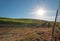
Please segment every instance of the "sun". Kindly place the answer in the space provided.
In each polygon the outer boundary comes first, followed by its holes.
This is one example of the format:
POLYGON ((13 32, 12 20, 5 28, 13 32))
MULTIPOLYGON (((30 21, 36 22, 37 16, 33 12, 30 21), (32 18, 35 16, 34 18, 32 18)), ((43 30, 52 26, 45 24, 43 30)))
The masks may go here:
POLYGON ((44 9, 40 8, 39 10, 38 8, 35 12, 36 16, 37 15, 43 16, 46 12, 44 9))

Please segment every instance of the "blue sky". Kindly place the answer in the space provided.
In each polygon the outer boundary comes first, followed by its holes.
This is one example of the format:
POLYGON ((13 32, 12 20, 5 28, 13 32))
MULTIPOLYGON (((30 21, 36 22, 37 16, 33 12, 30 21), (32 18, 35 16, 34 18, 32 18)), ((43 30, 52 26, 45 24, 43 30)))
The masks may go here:
POLYGON ((56 11, 58 7, 58 1, 60 0, 0 0, 0 17, 4 17, 15 18, 30 18, 37 19, 50 20, 48 21, 52 20, 50 21, 54 20, 54 19, 56 12, 56 11), (44 8, 45 8, 46 12, 47 13, 43 16, 39 15, 41 16, 37 16, 34 14, 31 13, 34 12, 37 8, 41 8, 39 7, 44 8))

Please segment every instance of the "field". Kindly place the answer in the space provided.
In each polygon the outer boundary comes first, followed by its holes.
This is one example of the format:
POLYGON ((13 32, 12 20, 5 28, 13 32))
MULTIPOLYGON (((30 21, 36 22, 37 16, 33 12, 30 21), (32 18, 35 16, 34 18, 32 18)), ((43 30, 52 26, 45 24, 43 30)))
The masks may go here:
MULTIPOLYGON (((52 33, 53 22, 40 20, 30 19, 18 19, 4 18, 0 18, 0 41, 51 41, 52 33)), ((56 29, 55 28, 55 33, 54 36, 55 34, 55 39, 56 41, 60 41, 60 22, 57 22, 56 29)))
POLYGON ((50 28, 0 28, 0 41, 50 41, 51 39, 51 33, 52 29, 50 28))
MULTIPOLYGON (((52 31, 52 28, 0 28, 0 41, 51 41, 51 37, 52 33, 51 35, 52 31)), ((59 41, 58 38, 58 34, 57 37, 55 36, 57 40, 58 41, 59 41)))

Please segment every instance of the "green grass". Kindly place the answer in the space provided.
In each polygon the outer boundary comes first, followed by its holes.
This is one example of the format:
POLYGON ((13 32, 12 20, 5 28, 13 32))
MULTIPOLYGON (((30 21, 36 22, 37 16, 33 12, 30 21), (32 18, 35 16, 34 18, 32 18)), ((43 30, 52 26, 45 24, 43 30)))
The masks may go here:
MULTIPOLYGON (((47 21, 34 19, 22 18, 18 19, 17 17, 16 19, 10 18, 0 17, 0 23, 1 23, 5 24, 3 23, 7 24, 11 23, 9 24, 16 24, 29 25, 36 25, 34 26, 40 25, 44 25, 42 24, 47 25, 48 22, 50 22, 50 25, 53 26, 54 22, 47 21), (47 24, 44 24, 45 23, 47 24)), ((55 26, 60 27, 60 22, 57 22, 57 25, 55 26)))
POLYGON ((44 22, 42 20, 30 19, 23 19, 25 18, 21 19, 17 19, 7 18, 0 18, 0 21, 6 21, 17 22, 28 23, 33 23, 40 22, 44 22))

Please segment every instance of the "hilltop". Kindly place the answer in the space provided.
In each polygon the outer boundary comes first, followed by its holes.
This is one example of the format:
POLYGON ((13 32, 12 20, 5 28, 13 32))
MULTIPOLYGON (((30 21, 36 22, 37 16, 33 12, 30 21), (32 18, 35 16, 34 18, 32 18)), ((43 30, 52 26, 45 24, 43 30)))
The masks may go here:
MULTIPOLYGON (((5 26, 3 27, 8 26, 9 28, 9 26, 13 27, 11 26, 15 27, 13 26, 17 27, 15 26, 19 27, 21 26, 24 27, 41 27, 42 26, 47 27, 49 22, 51 27, 52 25, 53 27, 53 22, 49 21, 42 20, 34 19, 22 18, 10 18, 0 17, 0 26, 5 26)), ((57 26, 59 26, 60 23, 57 22, 57 26)))
POLYGON ((34 19, 22 18, 8 18, 0 17, 0 21, 6 21, 13 22, 17 22, 21 23, 19 22, 26 23, 36 23, 39 22, 37 23, 42 22, 45 20, 40 20, 34 19))

